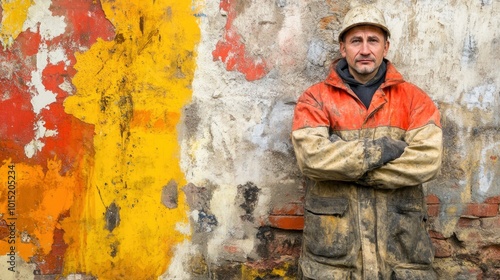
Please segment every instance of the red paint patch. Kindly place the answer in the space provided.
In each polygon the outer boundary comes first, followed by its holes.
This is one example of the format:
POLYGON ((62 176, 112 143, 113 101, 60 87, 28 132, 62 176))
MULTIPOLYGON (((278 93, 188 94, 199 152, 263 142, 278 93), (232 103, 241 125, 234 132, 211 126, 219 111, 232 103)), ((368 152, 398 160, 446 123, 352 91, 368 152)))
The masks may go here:
POLYGON ((262 59, 249 56, 246 53, 246 46, 242 43, 243 39, 233 24, 233 20, 237 17, 236 8, 237 1, 231 0, 222 0, 219 7, 227 13, 227 20, 223 39, 218 42, 215 49, 212 53, 214 61, 219 60, 226 64, 226 70, 231 71, 235 70, 245 74, 245 78, 249 81, 252 81, 260 79, 268 73, 267 63, 262 59))
MULTIPOLYGON (((71 190, 67 190, 69 195, 81 195, 87 185, 87 165, 92 160, 94 127, 64 112, 63 101, 70 93, 61 88, 61 84, 71 88, 71 80, 76 73, 74 66, 76 62, 75 53, 89 48, 99 39, 112 40, 114 36, 114 28, 106 17, 99 1, 93 0, 53 0, 50 8, 53 15, 63 17, 66 24, 65 32, 59 36, 47 41, 43 40, 40 34, 29 31, 25 31, 20 34, 9 49, 0 48, 0 160, 9 159, 19 167, 23 166, 24 170, 33 170, 32 174, 23 174, 29 180, 19 183, 18 188, 19 192, 26 190, 20 198, 19 207, 19 221, 32 221, 32 214, 45 211, 40 206, 47 192, 60 193, 63 185, 55 179, 51 181, 48 176, 37 178, 31 176, 40 172, 43 176, 42 168, 50 169, 48 162, 55 161, 55 155, 61 164, 56 171, 48 170, 46 174, 54 173, 57 178, 71 178, 71 190), (49 105, 38 114, 34 114, 31 99, 36 90, 34 86, 30 86, 33 72, 41 69, 37 69, 37 56, 40 48, 45 48, 50 52, 64 47, 65 61, 47 65, 42 74, 42 83, 45 89, 56 94, 56 101, 49 105), (44 121, 46 129, 58 131, 56 135, 49 135, 40 139, 45 146, 31 158, 26 157, 24 148, 35 136, 34 124, 40 120, 44 121), (31 207, 28 211, 21 207, 31 207)), ((69 216, 68 206, 54 211, 60 215, 56 226, 44 224, 42 220, 23 225, 17 231, 24 231, 37 240, 36 227, 45 226, 39 232, 53 233, 52 244, 49 236, 50 252, 36 245, 25 244, 17 248, 24 259, 36 263, 41 274, 61 274, 63 270, 64 256, 66 249, 72 244, 66 244, 64 240, 65 229, 61 224, 62 220, 69 216)), ((0 220, 0 239, 5 238, 6 230, 4 223, 0 220)), ((0 214, 6 209, 0 210, 0 214)))

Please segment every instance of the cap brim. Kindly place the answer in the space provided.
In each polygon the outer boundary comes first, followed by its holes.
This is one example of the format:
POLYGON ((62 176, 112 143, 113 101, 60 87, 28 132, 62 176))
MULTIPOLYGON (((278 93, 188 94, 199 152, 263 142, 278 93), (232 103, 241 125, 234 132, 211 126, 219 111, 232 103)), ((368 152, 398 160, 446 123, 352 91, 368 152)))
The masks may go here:
POLYGON ((370 22, 359 22, 361 23, 356 23, 349 26, 343 29, 341 33, 340 33, 338 37, 338 41, 340 42, 342 41, 342 37, 351 29, 357 26, 368 25, 378 27, 385 31, 387 35, 387 37, 390 37, 390 32, 385 26, 378 24, 370 22))

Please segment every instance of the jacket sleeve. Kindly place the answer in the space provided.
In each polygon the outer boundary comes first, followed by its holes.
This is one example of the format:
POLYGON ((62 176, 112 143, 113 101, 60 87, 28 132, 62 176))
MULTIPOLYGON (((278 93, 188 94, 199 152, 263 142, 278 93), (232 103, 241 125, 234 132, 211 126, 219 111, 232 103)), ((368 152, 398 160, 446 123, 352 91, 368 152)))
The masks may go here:
POLYGON ((377 149, 371 145, 365 140, 345 141, 336 135, 330 135, 329 128, 330 126, 329 119, 322 107, 322 102, 318 100, 309 92, 305 92, 299 99, 295 109, 292 132, 291 137, 297 160, 300 169, 305 176, 317 181, 329 180, 344 181, 356 181, 363 175, 373 166, 380 161, 381 155, 379 150, 377 155, 377 149), (371 150, 370 155, 376 154, 376 156, 366 157, 368 148, 371 150))
POLYGON ((394 189, 406 186, 410 186, 419 185, 433 179, 438 173, 441 166, 443 146, 442 141, 442 131, 440 121, 440 115, 438 110, 430 98, 423 93, 412 101, 413 107, 410 111, 410 128, 405 132, 403 140, 408 144, 403 154, 398 158, 376 169, 370 171, 365 174, 362 179, 365 184, 379 188, 394 189))

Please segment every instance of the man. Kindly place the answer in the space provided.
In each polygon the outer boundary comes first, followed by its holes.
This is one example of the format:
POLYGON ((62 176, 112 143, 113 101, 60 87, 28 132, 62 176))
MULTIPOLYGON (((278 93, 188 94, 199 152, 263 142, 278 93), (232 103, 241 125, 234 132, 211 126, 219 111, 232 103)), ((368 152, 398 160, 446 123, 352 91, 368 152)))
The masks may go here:
POLYGON ((425 227, 426 213, 422 184, 434 178, 440 168, 442 153, 442 133, 439 113, 432 101, 421 89, 405 81, 402 76, 385 57, 390 47, 388 39, 390 34, 381 11, 372 6, 366 5, 354 8, 346 14, 339 37, 341 58, 333 63, 330 74, 324 81, 312 86, 298 99, 293 122, 292 139, 299 167, 304 175, 314 180, 316 184, 308 189, 305 198, 305 223, 303 237, 303 248, 299 264, 300 273, 304 279, 437 279, 432 267, 433 247, 425 227))

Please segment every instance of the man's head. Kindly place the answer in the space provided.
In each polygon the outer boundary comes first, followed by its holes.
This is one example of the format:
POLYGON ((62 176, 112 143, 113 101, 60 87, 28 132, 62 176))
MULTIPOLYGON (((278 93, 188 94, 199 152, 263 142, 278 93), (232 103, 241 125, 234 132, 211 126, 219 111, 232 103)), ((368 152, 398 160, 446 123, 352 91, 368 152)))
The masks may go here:
POLYGON ((354 8, 347 13, 344 19, 342 29, 339 35, 340 49, 341 54, 346 60, 348 64, 350 72, 357 81, 365 83, 375 76, 384 58, 387 54, 389 47, 388 37, 390 36, 390 32, 386 26, 384 18, 380 10, 370 5, 365 5, 354 8))

